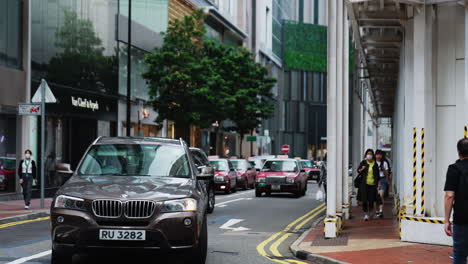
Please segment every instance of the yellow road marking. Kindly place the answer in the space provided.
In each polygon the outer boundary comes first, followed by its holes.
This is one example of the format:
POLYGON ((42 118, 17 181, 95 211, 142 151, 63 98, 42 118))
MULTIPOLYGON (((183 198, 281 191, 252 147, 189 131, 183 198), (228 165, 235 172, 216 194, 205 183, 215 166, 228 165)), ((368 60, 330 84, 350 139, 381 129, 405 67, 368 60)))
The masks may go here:
MULTIPOLYGON (((302 226, 314 217, 325 210, 325 203, 324 203, 315 208, 310 211, 304 215, 294 221, 287 226, 281 231, 274 234, 270 237, 264 241, 259 244, 256 249, 258 253, 262 256, 275 262, 284 264, 288 264, 292 262, 299 264, 307 264, 304 262, 293 260, 289 260, 285 261, 274 259, 269 256, 265 250, 266 245, 270 243, 279 237, 292 229, 292 227, 302 220, 306 218, 305 223, 301 223, 300 226, 302 226), (313 216, 309 217, 312 214, 314 214, 313 216), (314 213, 320 211, 315 214, 314 213)), ((276 250, 275 255, 281 257, 281 254, 277 251, 277 247, 291 234, 288 233, 286 237, 282 237, 278 240, 282 240, 280 242, 276 241, 270 248, 271 251, 276 250), (276 244, 276 248, 272 247, 276 244)))
MULTIPOLYGON (((279 257, 283 257, 279 251, 278 250, 279 245, 280 245, 292 234, 290 233, 286 233, 274 243, 270 246, 270 250, 273 254, 274 256, 279 257)), ((315 213, 309 217, 307 218, 295 227, 296 230, 300 229, 303 226, 314 218, 321 213, 327 209, 324 207, 323 207, 315 213)), ((306 264, 305 262, 297 261, 295 261, 295 263, 302 264, 306 264)))
POLYGON ((18 221, 4 224, 0 225, 0 229, 17 225, 29 223, 34 222, 49 220, 50 218, 48 215, 47 217, 43 217, 29 220, 18 221))

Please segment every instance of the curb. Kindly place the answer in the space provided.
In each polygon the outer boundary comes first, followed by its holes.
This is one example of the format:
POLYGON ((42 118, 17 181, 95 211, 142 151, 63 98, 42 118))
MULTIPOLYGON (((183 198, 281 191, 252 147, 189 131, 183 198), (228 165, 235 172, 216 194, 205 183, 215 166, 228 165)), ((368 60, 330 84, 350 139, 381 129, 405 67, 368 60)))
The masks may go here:
POLYGON ((49 213, 45 212, 35 212, 37 213, 32 213, 24 215, 8 217, 6 218, 0 219, 0 224, 4 224, 14 222, 27 220, 31 220, 37 218, 46 217, 50 215, 49 213))
POLYGON ((324 264, 350 264, 348 263, 337 260, 327 257, 315 254, 302 250, 299 246, 305 238, 318 224, 324 220, 325 216, 320 218, 315 222, 313 223, 312 227, 301 235, 290 247, 290 249, 294 256, 302 260, 307 260, 311 261, 315 263, 324 264))

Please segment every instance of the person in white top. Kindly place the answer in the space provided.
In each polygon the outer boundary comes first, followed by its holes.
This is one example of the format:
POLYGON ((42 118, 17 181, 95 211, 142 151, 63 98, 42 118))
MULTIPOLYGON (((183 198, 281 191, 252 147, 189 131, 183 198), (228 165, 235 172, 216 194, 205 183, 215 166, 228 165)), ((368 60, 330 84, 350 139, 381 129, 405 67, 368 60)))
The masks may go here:
POLYGON ((20 162, 17 173, 19 178, 19 182, 22 186, 23 190, 23 195, 25 203, 25 209, 29 209, 30 205, 32 191, 32 187, 33 181, 36 181, 36 164, 34 160, 32 160, 32 151, 28 149, 25 152, 25 158, 20 162))
POLYGON ((384 218, 383 217, 383 211, 384 205, 385 193, 389 187, 389 165, 387 161, 383 158, 383 153, 381 150, 377 150, 376 153, 376 162, 379 168, 379 173, 380 179, 378 185, 378 192, 379 198, 380 198, 378 202, 379 204, 379 211, 376 212, 376 217, 384 218))

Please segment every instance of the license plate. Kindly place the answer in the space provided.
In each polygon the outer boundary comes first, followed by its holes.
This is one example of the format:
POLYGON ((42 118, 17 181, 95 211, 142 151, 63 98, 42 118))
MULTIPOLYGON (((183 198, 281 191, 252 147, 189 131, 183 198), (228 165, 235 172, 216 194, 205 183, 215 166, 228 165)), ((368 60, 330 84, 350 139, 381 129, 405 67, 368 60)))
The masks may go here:
POLYGON ((280 189, 280 185, 272 185, 271 189, 274 191, 279 191, 280 189))
POLYGON ((146 232, 143 230, 120 230, 106 229, 103 229, 99 230, 99 239, 102 240, 111 240, 130 241, 144 241, 146 238, 146 232))

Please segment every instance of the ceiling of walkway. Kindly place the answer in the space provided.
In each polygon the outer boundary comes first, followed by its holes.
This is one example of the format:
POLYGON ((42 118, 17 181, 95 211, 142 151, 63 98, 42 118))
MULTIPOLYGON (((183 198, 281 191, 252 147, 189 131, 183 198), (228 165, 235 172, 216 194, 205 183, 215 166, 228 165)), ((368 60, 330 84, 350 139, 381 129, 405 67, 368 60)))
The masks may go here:
POLYGON ((360 53, 365 58, 361 59, 364 72, 364 76, 359 77, 370 85, 371 89, 371 96, 376 104, 378 117, 389 117, 393 115, 394 99, 398 80, 400 53, 403 37, 403 21, 409 17, 408 7, 410 9, 420 1, 402 0, 346 0, 350 19, 353 27, 354 35, 360 53))

